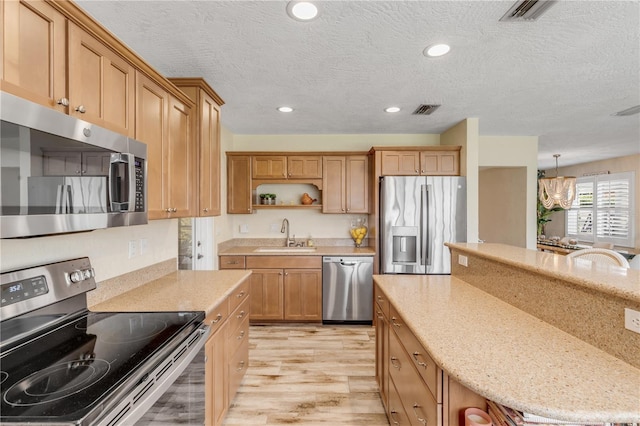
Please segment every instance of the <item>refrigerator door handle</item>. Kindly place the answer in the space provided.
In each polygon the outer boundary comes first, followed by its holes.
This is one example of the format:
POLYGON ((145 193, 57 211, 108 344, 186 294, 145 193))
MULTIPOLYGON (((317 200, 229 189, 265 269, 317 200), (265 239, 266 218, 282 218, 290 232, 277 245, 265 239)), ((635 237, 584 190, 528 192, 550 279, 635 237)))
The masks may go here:
POLYGON ((421 185, 420 221, 420 265, 430 265, 429 252, 429 247, 428 210, 429 204, 428 195, 429 197, 428 185, 421 185))

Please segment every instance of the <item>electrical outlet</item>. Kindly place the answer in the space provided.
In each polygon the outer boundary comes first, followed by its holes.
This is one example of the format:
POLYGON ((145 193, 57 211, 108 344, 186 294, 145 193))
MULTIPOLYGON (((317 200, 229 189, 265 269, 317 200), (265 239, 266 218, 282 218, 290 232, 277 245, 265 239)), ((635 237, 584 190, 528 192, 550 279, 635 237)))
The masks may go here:
POLYGON ((134 240, 130 240, 128 244, 128 254, 129 260, 137 255, 137 242, 134 240))
POLYGON ((468 260, 467 256, 459 255, 458 256, 458 263, 463 266, 468 267, 468 260))
POLYGON ((632 331, 640 334, 640 312, 625 307, 625 328, 632 331))
POLYGON ((275 223, 271 224, 270 225, 270 232, 273 233, 280 233, 281 226, 279 224, 275 223))
POLYGON ((148 251, 148 239, 144 238, 142 239, 140 239, 139 242, 140 255, 143 255, 147 253, 148 251))
POLYGON ((249 229, 248 224, 241 224, 239 227, 240 234, 241 233, 248 233, 249 231, 249 229))

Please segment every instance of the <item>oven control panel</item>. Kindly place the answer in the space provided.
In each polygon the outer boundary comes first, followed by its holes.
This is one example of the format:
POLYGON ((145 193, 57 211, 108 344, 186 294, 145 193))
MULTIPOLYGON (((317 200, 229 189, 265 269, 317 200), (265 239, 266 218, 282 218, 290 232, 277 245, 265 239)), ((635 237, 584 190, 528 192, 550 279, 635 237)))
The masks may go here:
POLYGON ((1 285, 1 295, 0 306, 5 306, 45 294, 49 291, 45 277, 41 275, 37 277, 25 279, 1 285))

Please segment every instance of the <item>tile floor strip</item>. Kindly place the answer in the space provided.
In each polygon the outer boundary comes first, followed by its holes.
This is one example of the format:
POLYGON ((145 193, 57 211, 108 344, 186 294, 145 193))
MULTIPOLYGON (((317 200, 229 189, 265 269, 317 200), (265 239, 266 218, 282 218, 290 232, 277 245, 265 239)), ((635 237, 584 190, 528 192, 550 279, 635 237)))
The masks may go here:
POLYGON ((223 423, 228 426, 281 425, 325 426, 329 425, 350 426, 389 426, 388 421, 381 402, 375 378, 375 332, 371 326, 337 326, 288 325, 284 326, 251 326, 249 334, 250 363, 245 377, 223 423))

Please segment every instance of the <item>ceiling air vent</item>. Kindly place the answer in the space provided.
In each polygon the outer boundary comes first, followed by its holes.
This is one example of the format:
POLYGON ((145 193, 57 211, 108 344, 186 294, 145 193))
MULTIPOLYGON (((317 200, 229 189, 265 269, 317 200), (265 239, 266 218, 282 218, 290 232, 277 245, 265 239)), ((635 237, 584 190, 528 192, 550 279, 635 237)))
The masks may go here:
POLYGON ((536 21, 546 10, 557 2, 557 0, 518 0, 502 17, 499 21, 536 21))
POLYGON ((615 113, 614 116, 628 116, 640 113, 640 104, 636 106, 632 107, 615 113))
POLYGON ((418 106, 418 108, 411 114, 414 115, 429 115, 439 108, 441 106, 439 105, 434 105, 422 104, 418 106))

